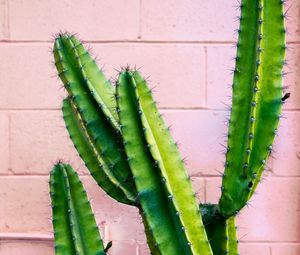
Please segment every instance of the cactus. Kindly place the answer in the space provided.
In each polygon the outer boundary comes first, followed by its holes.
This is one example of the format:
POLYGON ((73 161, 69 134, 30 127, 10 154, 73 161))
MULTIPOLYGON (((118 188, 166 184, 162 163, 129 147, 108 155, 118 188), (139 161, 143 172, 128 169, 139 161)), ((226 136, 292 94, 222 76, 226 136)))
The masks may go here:
POLYGON ((239 39, 237 45, 236 65, 234 72, 232 107, 228 136, 228 143, 222 187, 222 195, 219 204, 220 211, 223 216, 229 217, 239 212, 245 205, 253 194, 258 184, 269 155, 272 150, 272 144, 276 133, 282 105, 282 70, 284 62, 285 47, 285 30, 284 25, 283 2, 279 0, 243 0, 241 6, 241 13, 239 33, 239 39))
POLYGON ((282 69, 285 62, 285 38, 283 0, 242 0, 241 5, 240 27, 238 31, 239 37, 237 45, 236 65, 234 71, 231 117, 229 123, 227 152, 221 190, 222 194, 218 204, 214 205, 204 204, 198 205, 184 163, 174 142, 158 110, 146 81, 137 70, 132 70, 128 67, 122 69, 114 87, 105 77, 81 42, 74 35, 60 34, 56 38, 53 51, 57 70, 68 94, 64 101, 62 110, 67 129, 76 149, 99 186, 111 197, 122 203, 135 206, 139 209, 144 225, 148 243, 152 254, 159 255, 181 254, 194 255, 238 255, 238 243, 235 225, 235 216, 248 202, 254 193, 262 174, 271 151, 280 116, 282 105, 289 94, 282 96, 282 69))
MULTIPOLYGON (((110 109, 114 106, 102 106, 98 103, 97 98, 106 97, 112 87, 104 78, 100 81, 107 87, 101 90, 91 90, 93 74, 104 77, 101 71, 97 69, 94 62, 82 45, 74 36, 61 35, 55 40, 54 53, 56 67, 69 95, 63 102, 63 113, 65 122, 71 138, 80 155, 98 184, 112 197, 121 202, 137 206, 143 215, 144 223, 148 233, 148 240, 153 240, 153 244, 149 244, 153 254, 157 253, 162 254, 200 254, 200 250, 204 249, 210 252, 210 249, 201 219, 200 212, 187 174, 174 142, 169 149, 170 153, 177 154, 177 165, 181 172, 180 178, 176 178, 178 171, 172 173, 171 165, 173 158, 168 159, 167 151, 160 155, 164 148, 162 140, 158 149, 153 152, 143 153, 138 157, 144 157, 144 165, 149 165, 148 179, 154 180, 146 187, 139 187, 139 177, 132 178, 132 174, 140 174, 139 168, 135 171, 133 156, 139 158, 128 151, 128 146, 131 142, 124 135, 124 124, 118 119, 121 114, 120 99, 121 95, 117 94, 119 107, 114 109, 119 115, 113 118, 122 124, 112 125, 113 110, 111 116, 106 116, 103 109, 110 109), (182 185, 172 190, 169 186, 164 187, 160 185, 165 178, 182 185), (156 198, 148 201, 141 198, 142 194, 148 189, 154 191, 156 198), (94 73, 89 72, 91 76, 87 76, 85 69, 89 69, 90 64, 94 69, 94 73), (164 172, 158 174, 156 169, 160 162, 164 172), (155 235, 161 232, 160 227, 165 225, 164 235, 155 235), (184 196, 180 191, 180 187, 190 192, 184 196), (177 202, 178 199, 188 200, 182 204, 177 202), (147 217, 151 211, 156 213, 151 217, 147 217), (199 223, 197 228, 193 225, 193 221, 199 223), (173 207, 169 210, 168 201, 173 207), (173 193, 166 194, 165 189, 173 193), (124 178, 124 170, 128 170, 124 178), (174 196, 174 203, 172 200, 170 196, 174 196), (113 158, 113 167, 110 166, 113 158), (121 129, 123 137, 119 134, 121 129), (106 96, 100 96, 101 92, 106 96), (152 206, 156 204, 154 211, 152 206), (169 217, 171 212, 173 219, 169 217), (192 252, 195 248, 197 253, 192 252), (165 208, 160 206, 166 204, 165 208), (154 228, 159 230, 154 232, 154 228), (178 232, 178 236, 173 235, 178 232), (155 158, 151 159, 154 154, 155 158), (166 170, 170 171, 169 175, 166 170)), ((135 72, 126 71, 123 75, 135 75, 135 80, 128 85, 132 87, 138 81, 142 88, 146 87, 141 77, 135 72)), ((166 139, 172 140, 166 128, 162 133, 167 133, 166 139)), ((141 140, 141 146, 148 149, 146 141, 141 140)), ((110 94, 110 103, 116 98, 110 94)), ((120 75, 120 85, 122 79, 122 75, 120 75)), ((96 89, 99 83, 95 82, 96 89)))
POLYGON ((54 51, 55 65, 69 95, 64 101, 63 106, 63 111, 65 122, 71 138, 80 155, 83 159, 87 167, 99 185, 112 197, 118 201, 127 204, 135 204, 136 191, 131 172, 124 149, 118 121, 118 117, 115 111, 116 103, 114 96, 113 88, 80 42, 73 36, 61 35, 55 40, 54 51))
POLYGON ((52 214, 55 242, 55 255, 72 255, 76 254, 81 255, 106 255, 104 248, 92 210, 85 191, 75 171, 71 167, 70 165, 66 165, 59 162, 59 163, 55 165, 51 173, 50 180, 50 192, 52 203, 52 214))
POLYGON ((203 226, 199 209, 192 188, 190 181, 177 148, 159 113, 146 82, 136 70, 132 72, 127 69, 120 73, 117 84, 116 93, 119 117, 126 151, 132 172, 135 177, 135 181, 142 209, 146 219, 156 241, 156 247, 161 254, 209 254, 211 252, 203 226))

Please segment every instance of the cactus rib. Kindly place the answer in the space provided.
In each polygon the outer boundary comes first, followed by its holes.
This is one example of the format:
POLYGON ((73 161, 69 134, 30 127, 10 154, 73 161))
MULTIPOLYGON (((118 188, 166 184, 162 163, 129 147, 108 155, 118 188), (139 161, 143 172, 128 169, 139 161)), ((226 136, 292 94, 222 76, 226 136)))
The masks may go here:
POLYGON ((281 1, 273 0, 243 0, 241 4, 241 12, 239 36, 237 47, 236 67, 234 73, 232 110, 229 127, 228 140, 228 146, 226 155, 225 172, 223 178, 221 198, 219 202, 220 211, 224 217, 229 217, 237 213, 248 201, 254 192, 265 166, 265 163, 271 151, 281 109, 282 102, 281 101, 282 94, 281 73, 284 61, 285 41, 284 30, 283 5, 281 1))
POLYGON ((69 166, 58 162, 54 167, 51 173, 50 180, 50 192, 52 203, 52 208, 56 255, 72 255, 76 254, 81 255, 105 255, 104 248, 99 232, 92 210, 85 191, 75 171, 69 166))

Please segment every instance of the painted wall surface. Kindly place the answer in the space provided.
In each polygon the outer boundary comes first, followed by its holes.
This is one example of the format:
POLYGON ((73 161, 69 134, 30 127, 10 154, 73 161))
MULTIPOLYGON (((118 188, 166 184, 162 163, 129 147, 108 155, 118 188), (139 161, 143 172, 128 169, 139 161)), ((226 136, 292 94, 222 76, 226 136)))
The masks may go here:
MULTIPOLYGON (((54 0, 0 0, 0 255, 42 254, 53 255, 53 240, 48 192, 48 174, 53 163, 61 157, 71 163, 81 175, 89 195, 105 241, 113 240, 112 255, 149 255, 145 241, 141 220, 136 209, 116 203, 102 192, 91 178, 77 154, 64 127, 60 106, 65 93, 53 67, 51 49, 54 34, 60 31, 75 32, 92 47, 100 65, 104 67, 109 77, 114 77, 118 73, 113 69, 128 64, 139 66, 143 74, 150 77, 151 85, 155 87, 155 96, 175 137, 180 143, 181 154, 186 158, 195 189, 202 202, 217 202, 219 196, 220 176, 224 159, 222 152, 226 131, 227 106, 230 102, 233 61, 235 50, 233 44, 237 36, 234 31, 239 27, 235 19, 239 13, 237 0, 54 0)), ((288 30, 287 75, 285 81, 292 95, 285 105, 284 115, 276 141, 274 157, 269 162, 270 169, 265 173, 266 177, 251 202, 238 219, 241 255, 300 255, 300 0, 290 0, 287 25, 288 30)))

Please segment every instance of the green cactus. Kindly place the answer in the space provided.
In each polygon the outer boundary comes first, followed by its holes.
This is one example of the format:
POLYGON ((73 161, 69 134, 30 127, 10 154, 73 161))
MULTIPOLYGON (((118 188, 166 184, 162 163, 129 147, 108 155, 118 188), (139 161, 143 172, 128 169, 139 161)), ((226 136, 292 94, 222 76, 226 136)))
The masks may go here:
POLYGON ((113 88, 80 42, 73 36, 61 35, 55 40, 54 51, 55 64, 62 80, 69 95, 64 101, 63 108, 64 119, 71 138, 80 155, 93 176, 99 185, 111 196, 118 201, 127 204, 135 204, 136 192, 135 186, 131 172, 124 149, 118 121, 118 117, 115 111, 116 103, 114 96, 113 88))
POLYGON ((115 88, 111 85, 83 45, 75 36, 67 34, 59 34, 55 40, 54 51, 55 64, 69 96, 64 100, 62 108, 65 122, 71 138, 79 154, 99 186, 109 195, 121 203, 136 206, 139 210, 142 217, 151 254, 158 255, 197 255, 238 255, 238 243, 235 225, 235 215, 246 205, 253 194, 259 182, 267 160, 272 150, 273 141, 275 136, 283 102, 289 95, 282 97, 282 72, 285 54, 285 38, 283 0, 242 0, 239 35, 237 46, 236 65, 234 71, 232 108, 229 123, 228 142, 221 197, 218 205, 198 205, 191 183, 182 159, 168 129, 164 123, 145 80, 138 72, 127 67, 121 70, 115 88))
POLYGON ((236 66, 234 72, 232 108, 228 136, 228 145, 222 187, 222 195, 219 204, 220 213, 224 216, 229 217, 238 213, 240 209, 244 207, 254 192, 260 179, 269 155, 272 150, 272 145, 276 132, 281 110, 282 102, 282 70, 284 62, 285 52, 285 30, 284 25, 283 2, 279 0, 243 0, 241 6, 241 13, 239 33, 239 39, 237 45, 236 66))
POLYGON ((122 134, 124 139, 125 149, 127 154, 138 192, 139 198, 144 215, 156 241, 156 247, 161 254, 210 254, 211 250, 206 235, 201 218, 201 216, 188 175, 176 145, 173 140, 159 113, 146 82, 137 71, 132 72, 128 70, 124 70, 119 77, 116 90, 118 110, 122 134))
POLYGON ((54 230, 55 246, 55 255, 72 255, 76 254, 81 255, 106 255, 99 232, 92 210, 85 191, 75 171, 68 165, 57 163, 54 167, 51 173, 50 180, 50 193, 52 204, 52 218, 54 230))

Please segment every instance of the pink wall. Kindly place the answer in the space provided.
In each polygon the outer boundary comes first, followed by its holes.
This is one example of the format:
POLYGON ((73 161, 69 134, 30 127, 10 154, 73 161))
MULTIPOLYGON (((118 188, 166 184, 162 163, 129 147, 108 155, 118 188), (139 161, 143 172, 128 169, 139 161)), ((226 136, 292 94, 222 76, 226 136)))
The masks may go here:
MULTIPOLYGON (((152 85, 156 86, 156 96, 168 123, 172 124, 175 139, 180 141, 182 154, 188 158, 188 165, 195 187, 202 202, 216 202, 219 194, 220 178, 217 170, 221 170, 224 158, 220 144, 224 141, 226 108, 222 102, 231 102, 228 98, 231 92, 227 85, 231 82, 230 70, 233 66, 232 58, 235 52, 232 44, 235 39, 234 31, 239 25, 233 20, 238 13, 235 9, 237 0, 56 0, 0 0, 0 193, 0 255, 40 254, 47 255, 53 254, 52 231, 47 182, 49 170, 57 158, 68 159, 81 174, 96 213, 97 219, 105 240, 113 240, 112 254, 144 255, 149 254, 146 248, 144 234, 137 211, 133 208, 118 204, 110 199, 99 189, 88 175, 69 139, 59 110, 64 92, 56 78, 51 55, 52 35, 61 30, 76 32, 90 45, 109 76, 116 76, 113 68, 130 63, 142 68, 142 72, 147 76, 151 74, 152 85)), ((293 96, 285 106, 284 114, 287 118, 282 121, 279 136, 276 142, 275 157, 269 163, 271 168, 250 205, 239 217, 239 230, 241 254, 254 255, 300 255, 300 83, 300 4, 299 0, 291 0, 287 3, 290 8, 288 26, 288 41, 291 49, 288 53, 289 67, 286 82, 293 96)))

